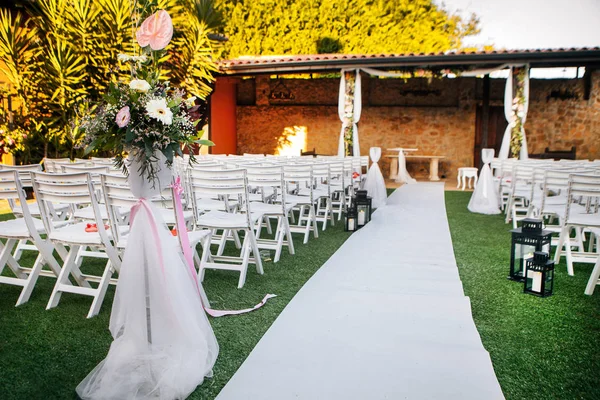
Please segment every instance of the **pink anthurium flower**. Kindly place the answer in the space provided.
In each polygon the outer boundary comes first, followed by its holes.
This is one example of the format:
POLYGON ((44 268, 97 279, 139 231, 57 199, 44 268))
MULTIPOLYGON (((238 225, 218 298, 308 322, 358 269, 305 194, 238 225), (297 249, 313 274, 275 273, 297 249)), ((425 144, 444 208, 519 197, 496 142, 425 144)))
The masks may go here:
POLYGON ((155 51, 164 49, 169 43, 173 35, 173 26, 172 21, 168 13, 164 10, 159 10, 145 20, 137 31, 136 36, 138 43, 141 47, 145 47, 149 45, 151 49, 155 51))

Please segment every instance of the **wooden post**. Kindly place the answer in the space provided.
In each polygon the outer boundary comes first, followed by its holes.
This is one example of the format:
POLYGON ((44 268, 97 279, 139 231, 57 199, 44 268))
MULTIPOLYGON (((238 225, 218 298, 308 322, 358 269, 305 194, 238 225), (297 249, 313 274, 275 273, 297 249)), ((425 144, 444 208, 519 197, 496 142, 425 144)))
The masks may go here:
MULTIPOLYGON (((483 96, 482 119, 482 130, 481 149, 488 148, 489 119, 490 103, 490 78, 489 74, 486 74, 483 79, 483 96)), ((480 157, 479 169, 484 165, 480 157)))

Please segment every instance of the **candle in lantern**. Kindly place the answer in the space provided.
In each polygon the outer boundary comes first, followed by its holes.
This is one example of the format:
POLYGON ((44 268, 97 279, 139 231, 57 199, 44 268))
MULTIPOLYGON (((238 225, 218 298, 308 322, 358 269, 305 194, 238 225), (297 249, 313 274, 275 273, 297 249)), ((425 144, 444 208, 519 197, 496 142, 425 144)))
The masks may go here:
POLYGON ((361 209, 358 213, 358 225, 361 226, 365 224, 365 211, 361 209))
POLYGON ((353 218, 348 220, 348 231, 354 231, 356 229, 355 226, 355 219, 353 218))
POLYGON ((535 271, 529 270, 527 276, 528 278, 532 279, 532 285, 531 289, 537 293, 541 292, 542 278, 542 273, 537 271, 535 271))

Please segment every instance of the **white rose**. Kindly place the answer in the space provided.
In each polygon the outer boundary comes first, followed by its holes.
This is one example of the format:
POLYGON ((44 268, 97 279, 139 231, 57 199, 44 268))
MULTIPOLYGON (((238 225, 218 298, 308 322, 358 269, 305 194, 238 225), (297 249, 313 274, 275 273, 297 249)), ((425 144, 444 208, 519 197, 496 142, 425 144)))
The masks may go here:
POLYGON ((145 92, 144 93, 149 91, 151 87, 149 83, 147 81, 143 80, 136 79, 131 81, 129 85, 130 89, 141 92, 145 92))

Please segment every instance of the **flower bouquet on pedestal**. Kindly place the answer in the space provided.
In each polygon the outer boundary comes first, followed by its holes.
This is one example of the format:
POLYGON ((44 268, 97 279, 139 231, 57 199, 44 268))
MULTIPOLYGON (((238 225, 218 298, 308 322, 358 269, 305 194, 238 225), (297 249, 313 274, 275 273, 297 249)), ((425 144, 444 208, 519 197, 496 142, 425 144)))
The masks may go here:
POLYGON ((194 162, 194 149, 200 145, 214 145, 210 140, 201 140, 197 128, 200 117, 195 97, 184 98, 185 94, 183 90, 171 88, 168 81, 161 81, 159 63, 165 55, 164 49, 170 41, 173 34, 173 26, 169 15, 165 10, 160 10, 144 21, 138 30, 136 36, 138 43, 142 48, 142 55, 131 56, 122 54, 118 57, 121 62, 130 64, 132 78, 129 83, 123 82, 111 83, 102 103, 98 104, 93 113, 83 117, 81 127, 85 134, 86 155, 95 150, 107 151, 115 154, 115 160, 120 169, 125 167, 124 159, 126 152, 139 168, 139 173, 152 181, 157 177, 160 153, 164 156, 167 166, 171 166, 176 155, 182 156, 185 150, 190 156, 190 162, 194 162))
MULTIPOLYGON (((137 41, 143 49, 143 55, 119 57, 125 62, 131 63, 132 77, 131 82, 112 84, 103 103, 97 107, 94 115, 85 118, 83 126, 88 138, 88 148, 115 151, 117 163, 123 168, 125 151, 129 153, 129 183, 132 193, 138 200, 130 211, 126 247, 123 253, 109 327, 114 340, 105 359, 80 383, 76 390, 81 399, 184 399, 211 374, 218 353, 218 344, 204 310, 192 257, 184 257, 182 250, 187 251, 171 233, 151 199, 169 184, 172 178, 170 167, 176 155, 182 155, 184 148, 190 150, 190 161, 194 160, 192 148, 195 144, 209 144, 199 140, 196 133, 193 99, 184 100, 184 92, 171 89, 168 82, 159 81, 158 62, 173 33, 171 18, 166 11, 161 10, 146 19, 137 32, 137 41)), ((175 197, 176 209, 180 212, 180 204, 175 197)), ((175 182, 174 193, 180 187, 175 182)), ((185 227, 180 234, 187 235, 185 227)))

